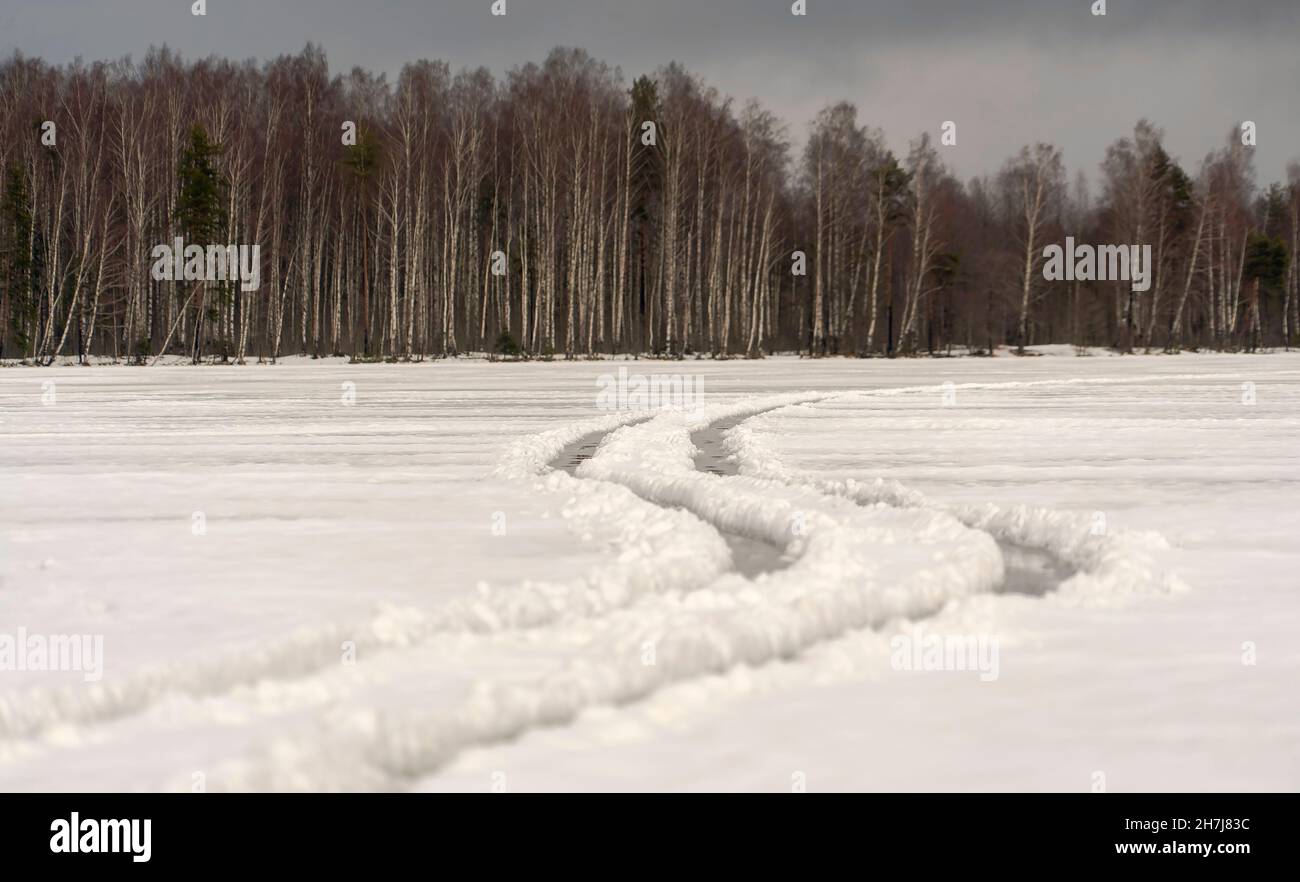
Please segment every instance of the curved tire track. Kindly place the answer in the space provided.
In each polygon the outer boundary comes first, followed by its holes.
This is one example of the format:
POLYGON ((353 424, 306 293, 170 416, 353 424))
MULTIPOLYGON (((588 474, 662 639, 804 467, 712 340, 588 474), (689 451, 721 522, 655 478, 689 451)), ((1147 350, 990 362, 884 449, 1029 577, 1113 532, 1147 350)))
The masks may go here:
MULTIPOLYGON (((260 756, 235 761, 230 779, 237 786, 274 789, 392 787, 435 770, 466 748, 510 738, 537 726, 562 725, 593 704, 631 702, 671 683, 798 655, 808 648, 895 618, 914 618, 932 613, 952 595, 1012 586, 1016 577, 995 579, 969 568, 983 559, 978 543, 929 568, 917 563, 904 583, 874 594, 860 583, 880 576, 869 569, 850 574, 859 582, 848 589, 825 566, 875 528, 868 520, 850 530, 836 530, 836 518, 853 519, 832 501, 874 516, 862 503, 879 503, 878 494, 783 480, 732 475, 723 441, 748 418, 783 407, 832 397, 810 393, 766 406, 742 407, 689 434, 694 446, 693 472, 710 472, 721 488, 736 480, 749 495, 742 503, 770 518, 753 530, 738 531, 738 514, 681 478, 657 486, 696 504, 677 504, 722 533, 777 548, 781 513, 762 499, 765 491, 785 487, 791 491, 775 508, 793 499, 825 504, 817 534, 791 544, 800 546, 787 563, 803 565, 798 574, 764 566, 759 572, 777 577, 758 593, 729 583, 753 584, 733 574, 702 584, 705 606, 683 604, 683 596, 661 598, 652 592, 607 598, 579 611, 579 619, 570 619, 566 605, 584 603, 590 588, 569 586, 547 605, 507 621, 470 603, 468 610, 483 617, 460 622, 469 637, 509 636, 516 625, 537 627, 562 644, 580 627, 597 638, 547 676, 525 680, 480 683, 468 704, 440 711, 400 704, 395 710, 361 707, 337 720, 318 714, 322 726, 273 745, 260 756), (647 667, 637 656, 646 636, 653 636, 664 661, 647 667), (799 582, 812 579, 812 590, 799 582)), ((548 462, 558 462, 567 451, 575 474, 592 453, 592 439, 607 438, 621 419, 596 432, 570 430, 519 472, 536 480, 548 462)), ((891 505, 899 516, 888 523, 914 524, 926 542, 925 518, 909 515, 948 516, 937 507, 920 503, 891 505)), ((197 686, 209 696, 264 677, 268 671, 255 665, 239 676, 197 686)), ((619 481, 619 486, 665 509, 653 482, 619 481)), ((1009 557, 1006 532, 986 529, 977 513, 960 518, 975 532, 1003 540, 1001 558, 1009 557)), ((127 702, 126 714, 151 705, 171 689, 151 683, 138 702, 127 702)), ((403 638, 393 645, 395 661, 428 664, 403 638)), ((78 722, 113 718, 111 707, 72 713, 78 722)), ((305 679, 327 680, 309 665, 284 672, 305 679)), ((421 640, 447 631, 420 623, 421 640)), ((942 525, 932 526, 944 542, 952 538, 942 525)), ((321 637, 321 645, 338 637, 332 632, 321 637)), ((696 590, 684 584, 678 594, 696 590)))

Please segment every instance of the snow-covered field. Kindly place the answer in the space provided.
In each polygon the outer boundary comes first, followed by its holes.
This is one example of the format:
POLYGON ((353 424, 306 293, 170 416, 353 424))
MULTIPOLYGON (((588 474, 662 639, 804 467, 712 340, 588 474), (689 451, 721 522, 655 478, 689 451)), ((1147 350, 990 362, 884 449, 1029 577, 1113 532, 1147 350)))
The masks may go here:
POLYGON ((0 369, 0 789, 829 790, 1296 790, 1300 777, 1300 355, 1078 358, 1056 349, 1044 357, 886 361, 822 360, 366 365, 292 359, 275 366, 0 369), (599 409, 601 380, 621 368, 646 377, 681 374, 704 379, 704 405, 681 413, 599 409), (33 646, 87 635, 79 670, 41 670, 33 646), (695 459, 717 455, 722 475, 701 471, 695 459))

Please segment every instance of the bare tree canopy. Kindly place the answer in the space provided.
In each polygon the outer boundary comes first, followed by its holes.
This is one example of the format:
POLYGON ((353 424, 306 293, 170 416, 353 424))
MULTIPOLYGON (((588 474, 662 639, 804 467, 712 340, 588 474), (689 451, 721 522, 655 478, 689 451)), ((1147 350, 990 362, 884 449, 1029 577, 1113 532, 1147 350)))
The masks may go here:
POLYGON ((1086 183, 1068 188, 1061 149, 1044 143, 1026 146, 993 178, 959 182, 945 164, 942 131, 920 133, 899 157, 849 102, 830 105, 815 118, 797 160, 783 121, 753 102, 740 107, 676 63, 632 81, 580 49, 560 49, 497 80, 487 71, 422 60, 405 66, 394 82, 361 69, 333 75, 320 48, 261 64, 212 58, 190 62, 160 48, 140 60, 56 66, 17 55, 0 65, 0 356, 45 362, 61 356, 107 356, 144 363, 163 354, 240 361, 299 354, 414 360, 473 352, 530 357, 580 357, 619 353, 756 357, 781 349, 824 355, 892 355, 1063 342, 1133 348, 1288 346, 1296 337, 1300 172, 1269 188, 1256 186, 1250 141, 1234 124, 1223 147, 1186 170, 1166 151, 1163 132, 1145 119, 1105 151, 1095 205, 1086 183), (1152 285, 1145 292, 1117 279, 1052 281, 1043 274, 1044 247, 1070 241, 1150 246, 1152 285), (197 267, 238 246, 256 249, 256 287, 208 273, 150 272, 159 258, 197 267))

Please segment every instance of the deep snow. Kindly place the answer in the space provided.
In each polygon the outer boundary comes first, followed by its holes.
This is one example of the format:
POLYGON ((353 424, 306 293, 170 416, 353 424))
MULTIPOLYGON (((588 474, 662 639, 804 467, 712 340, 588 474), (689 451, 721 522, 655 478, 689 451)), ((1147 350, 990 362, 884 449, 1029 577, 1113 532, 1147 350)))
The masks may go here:
POLYGON ((808 360, 381 365, 290 360, 276 366, 0 369, 0 638, 14 633, 103 635, 104 679, 88 684, 81 672, 0 671, 0 788, 7 789, 514 789, 1293 789, 1300 785, 1300 480, 1300 355, 1068 358, 1058 357, 895 361, 808 360), (705 408, 657 415, 599 410, 597 378, 625 366, 635 374, 704 376, 705 408), (996 592, 1005 571, 999 543, 1034 548, 1078 572, 1041 598, 996 592), (971 670, 900 670, 900 651, 938 637, 996 649, 996 677, 971 670), (781 547, 789 566, 751 579, 735 572, 726 533, 781 547), (718 424, 733 459, 716 475, 699 471, 691 435, 718 424), (572 476, 550 466, 575 441, 609 432, 572 476))

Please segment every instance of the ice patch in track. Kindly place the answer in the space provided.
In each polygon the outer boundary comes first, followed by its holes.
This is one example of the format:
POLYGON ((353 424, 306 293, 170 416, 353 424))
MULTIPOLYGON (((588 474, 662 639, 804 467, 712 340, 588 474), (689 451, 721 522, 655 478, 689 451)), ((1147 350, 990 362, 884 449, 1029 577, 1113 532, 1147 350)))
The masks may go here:
POLYGON ((570 475, 576 476, 576 470, 586 461, 592 458, 597 450, 601 441, 608 432, 604 431, 600 431, 584 436, 565 446, 556 457, 551 466, 570 475))
POLYGON ((732 476, 739 475, 738 463, 725 447, 725 433, 735 428, 739 421, 732 418, 716 422, 691 434, 691 441, 697 451, 694 462, 696 470, 720 476, 732 476))
POLYGON ((1013 544, 1005 541, 997 541, 998 546, 1003 558, 1005 575, 1002 583, 994 591, 999 594, 1016 594, 1041 597, 1054 590, 1074 575, 1074 569, 1046 550, 1013 544))

